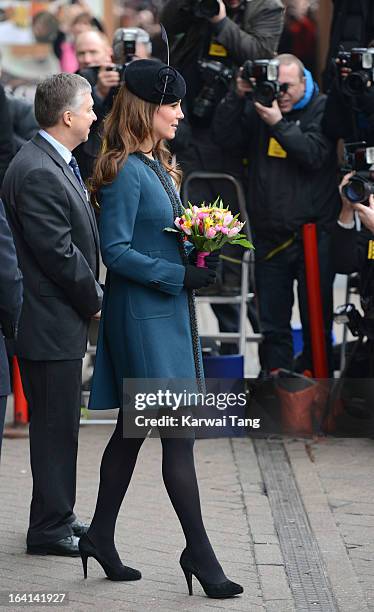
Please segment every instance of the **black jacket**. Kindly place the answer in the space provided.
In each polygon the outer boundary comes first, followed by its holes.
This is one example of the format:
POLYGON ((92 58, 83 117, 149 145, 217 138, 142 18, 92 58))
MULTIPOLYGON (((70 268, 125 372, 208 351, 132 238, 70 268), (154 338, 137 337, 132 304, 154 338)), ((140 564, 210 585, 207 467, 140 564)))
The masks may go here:
POLYGON ((293 232, 300 230, 302 225, 308 222, 316 222, 321 227, 328 228, 337 216, 340 204, 336 176, 336 155, 334 145, 321 133, 321 123, 326 97, 315 95, 302 110, 292 111, 274 126, 270 127, 261 120, 250 100, 239 98, 233 91, 218 105, 213 123, 213 132, 216 142, 227 149, 240 150, 247 154, 249 163, 248 190, 248 206, 251 224, 256 233, 276 240, 293 232), (275 139, 286 152, 286 157, 268 156, 270 138, 275 139))
POLYGON ((39 126, 36 120, 34 112, 34 104, 28 100, 14 96, 13 94, 6 94, 8 106, 13 132, 13 153, 15 154, 25 143, 33 138, 39 130, 39 126))
MULTIPOLYGON (((359 232, 356 228, 350 229, 346 229, 336 224, 332 233, 332 244, 331 249, 334 268, 337 273, 344 274, 349 274, 356 272, 360 272, 359 283, 359 292, 362 300, 363 306, 367 307, 370 301, 374 309, 374 258, 374 247, 369 250, 369 241, 374 241, 374 235, 363 226, 359 232)), ((374 311, 371 315, 374 316, 374 311)))
POLYGON ((374 146, 374 87, 369 88, 365 93, 360 96, 353 97, 345 95, 335 80, 328 94, 322 122, 322 130, 328 137, 334 141, 342 138, 347 142, 352 142, 365 141, 369 146, 374 146))
POLYGON ((24 301, 20 320, 16 349, 18 356, 32 360, 58 360, 79 359, 85 355, 88 328, 90 317, 101 309, 102 291, 97 281, 99 273, 99 239, 93 211, 71 169, 53 147, 39 133, 19 151, 12 161, 5 176, 3 187, 3 199, 16 246, 19 264, 24 277, 24 301))
POLYGON ((16 334, 16 330, 22 303, 22 276, 18 268, 16 252, 12 236, 6 218, 2 201, 0 199, 0 259, 1 263, 0 268, 0 396, 8 395, 10 392, 10 384, 8 362, 5 345, 4 338, 13 339, 16 334))

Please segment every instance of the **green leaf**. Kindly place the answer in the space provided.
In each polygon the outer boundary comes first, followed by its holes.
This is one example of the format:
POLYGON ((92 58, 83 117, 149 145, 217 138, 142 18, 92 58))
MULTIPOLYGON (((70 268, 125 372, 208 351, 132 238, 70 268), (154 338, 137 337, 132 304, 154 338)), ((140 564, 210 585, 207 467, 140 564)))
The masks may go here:
POLYGON ((181 233, 180 230, 168 227, 163 229, 165 230, 164 231, 176 233, 181 233))
POLYGON ((231 242, 231 244, 239 245, 244 247, 246 248, 253 249, 255 248, 252 243, 251 243, 246 239, 242 239, 242 238, 238 240, 237 239, 233 239, 231 242))

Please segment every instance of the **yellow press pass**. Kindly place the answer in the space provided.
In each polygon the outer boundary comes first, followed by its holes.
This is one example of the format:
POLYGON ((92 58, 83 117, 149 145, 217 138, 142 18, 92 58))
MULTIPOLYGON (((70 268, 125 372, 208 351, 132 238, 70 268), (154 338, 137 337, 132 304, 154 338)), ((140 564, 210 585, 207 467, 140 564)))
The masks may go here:
POLYGON ((281 158, 287 158, 287 153, 275 138, 271 137, 269 141, 268 152, 268 156, 272 157, 281 158))
POLYGON ((208 51, 209 56, 222 57, 226 57, 228 56, 228 52, 226 48, 222 45, 218 43, 214 42, 211 42, 209 49, 209 53, 208 51))
POLYGON ((374 260, 374 240, 369 240, 368 243, 368 254, 367 258, 370 260, 374 260))

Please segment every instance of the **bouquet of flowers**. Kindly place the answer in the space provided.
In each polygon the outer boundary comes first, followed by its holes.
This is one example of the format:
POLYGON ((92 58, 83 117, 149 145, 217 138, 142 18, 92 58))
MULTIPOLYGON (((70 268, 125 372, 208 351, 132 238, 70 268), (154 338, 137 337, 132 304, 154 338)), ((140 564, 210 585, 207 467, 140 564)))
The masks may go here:
POLYGON ((174 220, 174 224, 177 229, 173 228, 164 228, 168 231, 182 233, 184 238, 193 244, 197 251, 197 267, 205 267, 205 257, 214 251, 222 248, 226 243, 235 244, 248 248, 254 248, 252 244, 248 241, 245 234, 241 233, 244 223, 238 219, 239 214, 234 216, 227 207, 224 206, 222 199, 217 198, 215 202, 208 204, 203 203, 199 206, 194 205, 189 202, 189 206, 184 209, 184 214, 174 220))

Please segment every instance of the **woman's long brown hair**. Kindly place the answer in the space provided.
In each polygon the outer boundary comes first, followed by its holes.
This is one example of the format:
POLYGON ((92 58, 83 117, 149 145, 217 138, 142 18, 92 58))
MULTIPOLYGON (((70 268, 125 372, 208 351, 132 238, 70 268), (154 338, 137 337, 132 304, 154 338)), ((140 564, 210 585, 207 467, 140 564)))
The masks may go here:
MULTIPOLYGON (((129 154, 138 151, 142 143, 152 135, 153 116, 159 106, 152 103, 142 100, 130 92, 123 84, 119 90, 114 100, 112 108, 104 121, 103 132, 103 145, 95 164, 92 178, 88 183, 95 200, 101 187, 113 182, 119 170, 124 164, 129 154)), ((181 172, 171 162, 171 153, 161 139, 154 145, 153 152, 154 156, 158 158, 179 187, 181 180, 181 172)))

